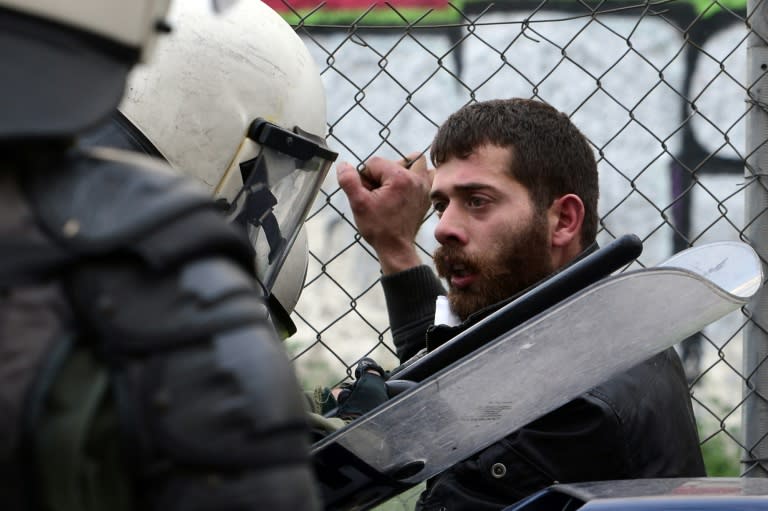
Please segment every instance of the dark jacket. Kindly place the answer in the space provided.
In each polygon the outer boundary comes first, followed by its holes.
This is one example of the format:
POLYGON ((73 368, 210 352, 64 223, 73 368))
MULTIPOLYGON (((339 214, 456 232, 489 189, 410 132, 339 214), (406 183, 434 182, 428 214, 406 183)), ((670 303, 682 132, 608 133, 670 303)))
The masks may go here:
MULTIPOLYGON (((483 510, 500 509, 534 492, 557 482, 568 482, 657 477, 704 476, 705 472, 688 389, 681 362, 675 350, 671 348, 596 387, 430 480, 417 505, 418 510, 483 510)), ((458 327, 432 326, 435 296, 444 293, 441 284, 429 267, 422 266, 382 278, 396 349, 402 362, 426 346, 433 349, 502 306, 506 301, 474 314, 458 327)))
POLYGON ((223 219, 217 206, 197 183, 153 161, 131 153, 74 148, 55 152, 43 142, 33 152, 0 156, 0 411, 0 504, 7 510, 46 509, 87 510, 319 509, 308 453, 304 408, 297 381, 271 323, 262 294, 254 284, 253 251, 243 232, 223 219))

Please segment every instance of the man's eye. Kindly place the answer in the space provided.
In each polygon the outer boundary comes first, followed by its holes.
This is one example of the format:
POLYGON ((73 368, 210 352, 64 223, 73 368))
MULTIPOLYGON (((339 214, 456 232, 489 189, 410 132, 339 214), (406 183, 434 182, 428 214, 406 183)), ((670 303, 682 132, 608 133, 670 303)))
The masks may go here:
POLYGON ((435 212, 439 215, 444 211, 446 207, 446 203, 442 202, 433 202, 432 206, 435 212))
POLYGON ((487 202, 484 198, 480 197, 471 197, 468 201, 468 205, 473 208, 476 208, 484 206, 487 202))

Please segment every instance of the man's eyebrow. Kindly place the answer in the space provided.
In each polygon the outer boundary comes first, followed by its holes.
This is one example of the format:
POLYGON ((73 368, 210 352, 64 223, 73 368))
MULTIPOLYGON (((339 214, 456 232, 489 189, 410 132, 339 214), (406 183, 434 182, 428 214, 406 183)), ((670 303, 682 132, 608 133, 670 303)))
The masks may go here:
POLYGON ((430 200, 433 201, 437 199, 441 199, 445 198, 445 194, 439 190, 435 190, 430 192, 429 197, 430 200))
MULTIPOLYGON (((459 185, 454 186, 451 188, 459 193, 464 193, 476 191, 481 190, 494 189, 494 187, 485 183, 474 183, 466 183, 459 185)), ((439 190, 432 190, 429 196, 430 200, 433 200, 447 197, 447 194, 439 190)))

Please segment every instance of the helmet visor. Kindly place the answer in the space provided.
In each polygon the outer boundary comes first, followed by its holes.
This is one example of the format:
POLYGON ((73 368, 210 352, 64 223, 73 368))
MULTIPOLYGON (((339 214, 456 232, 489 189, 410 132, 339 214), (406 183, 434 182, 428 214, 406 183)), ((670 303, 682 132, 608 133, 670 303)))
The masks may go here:
POLYGON ((228 215, 231 220, 244 226, 256 252, 256 271, 263 285, 270 291, 322 184, 338 154, 328 149, 323 139, 296 128, 290 131, 258 118, 252 123, 247 136, 260 145, 259 154, 254 158, 239 164, 244 185, 233 200, 228 215))

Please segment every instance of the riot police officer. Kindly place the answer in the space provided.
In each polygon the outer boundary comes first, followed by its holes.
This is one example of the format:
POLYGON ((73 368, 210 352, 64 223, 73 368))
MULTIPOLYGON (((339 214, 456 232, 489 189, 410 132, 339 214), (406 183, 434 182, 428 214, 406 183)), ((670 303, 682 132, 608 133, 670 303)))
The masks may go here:
MULTIPOLYGON (((5 509, 316 509, 318 501, 308 458, 306 423, 298 384, 278 339, 261 286, 255 284, 254 250, 241 228, 223 220, 207 189, 154 158, 119 150, 82 146, 78 136, 104 121, 120 103, 129 69, 147 54, 158 32, 168 31, 167 2, 161 0, 101 1, 0 0, 0 147, 0 400, 4 414, 0 420, 0 501, 5 509)), ((265 227, 249 220, 253 209, 229 204, 257 240, 265 227)), ((291 240, 285 236, 271 256, 274 263, 291 240)))

